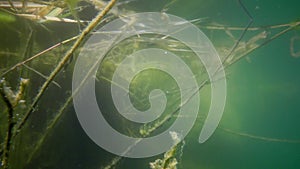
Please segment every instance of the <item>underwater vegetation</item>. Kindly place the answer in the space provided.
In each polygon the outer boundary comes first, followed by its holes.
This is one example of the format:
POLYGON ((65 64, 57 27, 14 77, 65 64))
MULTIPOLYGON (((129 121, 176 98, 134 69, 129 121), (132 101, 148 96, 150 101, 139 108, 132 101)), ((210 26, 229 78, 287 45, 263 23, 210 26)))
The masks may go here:
MULTIPOLYGON (((207 164, 202 160, 191 162, 192 156, 198 156, 190 149, 198 150, 192 140, 197 133, 198 129, 193 129, 191 135, 181 141, 179 133, 169 132, 174 144, 166 153, 150 158, 142 159, 130 159, 114 155, 105 151, 96 145, 89 139, 80 126, 76 117, 72 102, 79 89, 72 93, 72 72, 78 55, 87 39, 98 29, 117 18, 121 18, 124 22, 134 25, 134 21, 126 20, 126 15, 139 12, 152 11, 164 13, 170 13, 185 18, 202 30, 211 40, 219 54, 226 73, 226 78, 230 82, 235 70, 240 71, 247 77, 250 73, 234 67, 240 63, 246 64, 257 61, 260 56, 252 57, 258 51, 267 48, 271 48, 271 56, 275 50, 284 51, 287 59, 298 59, 300 55, 300 25, 299 16, 289 19, 275 17, 269 22, 259 19, 265 17, 262 13, 257 12, 269 6, 261 2, 261 6, 239 0, 233 0, 229 2, 221 2, 219 6, 217 1, 190 1, 190 4, 182 0, 147 1, 143 0, 104 1, 100 0, 32 0, 16 1, 6 0, 0 2, 0 147, 0 168, 8 169, 29 168, 102 168, 107 169, 118 168, 122 169, 131 168, 169 169, 184 168, 222 168, 212 159, 208 159, 207 164), (284 46, 273 44, 281 39, 287 39, 284 46), (241 17, 236 20, 227 19, 237 15, 241 17)), ((200 91, 201 107, 196 122, 196 128, 201 128, 206 118, 210 95, 210 81, 204 66, 189 47, 175 39, 161 35, 151 34, 140 34, 128 38, 113 46, 101 62, 95 78, 97 100, 106 120, 119 132, 129 136, 140 138, 155 136, 171 126, 177 118, 191 118, 186 116, 181 116, 177 113, 188 100, 182 102, 179 87, 171 76, 161 71, 151 69, 140 72, 130 83, 129 90, 118 84, 114 83, 112 79, 115 71, 124 59, 129 55, 142 49, 153 48, 158 48, 170 51, 179 56, 190 67, 199 86, 195 90, 200 91), (111 84, 126 91, 134 107, 139 110, 144 111, 150 108, 149 95, 153 89, 160 88, 166 95, 167 101, 165 110, 161 116, 154 121, 144 124, 131 122, 120 115, 114 106, 111 96, 111 84)), ((221 139, 222 144, 242 144, 242 139, 254 146, 259 143, 272 145, 282 144, 299 151, 300 135, 281 135, 277 136, 275 130, 280 131, 277 127, 271 124, 273 134, 260 132, 251 129, 245 130, 235 126, 237 117, 228 117, 233 114, 227 113, 223 123, 217 129, 217 139, 221 139)), ((205 144, 197 144, 205 154, 209 150, 204 148, 212 144, 218 148, 208 149, 215 153, 221 144, 215 141, 205 144)), ((137 69, 137 63, 133 60, 126 66, 130 69, 137 69)), ((287 85, 285 93, 292 89, 297 94, 299 88, 287 85)), ((241 168, 241 166, 224 163, 225 168, 241 168)), ((129 81, 127 72, 121 72, 124 81, 129 81)), ((228 102, 229 112, 234 110, 235 105, 228 102)), ((295 124, 290 126, 286 127, 299 133, 295 124)), ((294 161, 285 168, 292 168, 291 165, 298 166, 294 161)), ((96 54, 97 43, 94 52, 92 47, 91 52, 96 54)), ((257 72, 254 76, 258 76, 262 72, 257 72)), ((262 109, 267 109, 267 102, 262 109)), ((241 116, 250 117, 246 115, 241 112, 241 116)), ((286 117, 280 120, 291 120, 286 117)), ((113 43, 109 39, 106 43, 113 43)), ((113 34, 107 30, 107 34, 113 34)))

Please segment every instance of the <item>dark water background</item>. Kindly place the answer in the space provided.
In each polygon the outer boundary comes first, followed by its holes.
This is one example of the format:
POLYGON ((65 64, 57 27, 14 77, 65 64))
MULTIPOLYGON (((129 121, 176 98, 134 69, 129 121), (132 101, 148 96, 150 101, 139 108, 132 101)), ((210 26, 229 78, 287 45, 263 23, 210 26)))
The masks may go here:
MULTIPOLYGON (((249 54, 246 59, 241 60, 225 71, 228 75, 227 86, 228 92, 225 110, 219 127, 211 138, 203 144, 197 142, 203 121, 199 120, 185 140, 186 144, 183 150, 183 154, 178 168, 189 169, 229 169, 278 168, 293 169, 300 168, 300 142, 292 143, 291 140, 300 140, 300 58, 292 57, 290 53, 290 42, 292 37, 300 37, 300 32, 299 28, 291 31, 249 54)), ((45 124, 51 119, 70 93, 71 85, 72 65, 55 79, 62 86, 61 90, 51 85, 39 104, 35 114, 31 118, 30 124, 26 126, 25 133, 19 136, 13 149, 12 162, 12 168, 55 168, 59 169, 66 168, 89 168, 93 169, 100 168, 110 163, 114 156, 94 144, 83 131, 77 119, 73 106, 69 105, 65 113, 32 161, 26 164, 27 153, 35 146, 35 140, 44 133, 45 124)), ((178 0, 172 4, 167 12, 189 20, 203 18, 208 22, 212 22, 230 26, 244 27, 249 20, 236 0, 213 0, 208 1, 200 0, 178 0)), ((255 19, 252 27, 291 23, 300 19, 299 0, 275 0, 271 1, 255 0, 243 2, 255 19)), ((35 43, 35 49, 30 53, 36 53, 34 50, 46 47, 76 34, 77 26, 72 25, 47 23, 46 25, 51 31, 46 34, 44 28, 33 24, 35 43)), ((24 49, 24 40, 11 29, 20 29, 21 34, 29 31, 24 28, 29 21, 18 19, 17 23, 11 23, 1 24, 1 50, 19 52, 24 49)), ((158 1, 136 0, 123 7, 137 12, 156 11, 161 11, 168 1, 158 1)), ((19 77, 30 77, 32 86, 27 94, 33 97, 44 80, 35 75, 27 74, 19 70, 17 73, 9 74, 6 78, 12 86, 16 84, 19 77)), ((149 162, 163 156, 157 156, 152 158, 142 159, 122 159, 116 168, 125 169, 139 168, 140 169, 149 168, 149 162)), ((53 69, 52 64, 56 64, 59 58, 48 60, 39 59, 30 65, 38 69, 46 74, 53 69)), ((232 46, 234 42, 224 40, 218 36, 218 32, 202 29, 218 48, 232 46)), ((23 58, 10 58, 1 54, 0 60, 1 70, 19 61, 23 58)), ((203 117, 209 106, 209 89, 204 89, 203 94, 208 96, 203 99, 199 116, 203 117)), ((300 52, 300 39, 294 43, 296 51, 300 52)), ((48 56, 58 56, 64 53, 59 51, 48 56)), ((237 38, 242 31, 232 32, 237 38)), ((251 31, 245 37, 251 37, 251 31)), ((92 12, 86 14, 91 16, 92 12)))

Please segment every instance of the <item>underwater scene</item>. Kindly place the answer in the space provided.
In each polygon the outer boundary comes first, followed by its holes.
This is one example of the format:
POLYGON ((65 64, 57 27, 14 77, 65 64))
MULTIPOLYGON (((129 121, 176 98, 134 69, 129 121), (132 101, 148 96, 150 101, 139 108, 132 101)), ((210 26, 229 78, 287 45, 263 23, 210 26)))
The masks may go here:
POLYGON ((7 169, 295 169, 300 168, 300 8, 300 0, 276 0, 270 1, 256 0, 61 0, 0 0, 0 168, 7 169))

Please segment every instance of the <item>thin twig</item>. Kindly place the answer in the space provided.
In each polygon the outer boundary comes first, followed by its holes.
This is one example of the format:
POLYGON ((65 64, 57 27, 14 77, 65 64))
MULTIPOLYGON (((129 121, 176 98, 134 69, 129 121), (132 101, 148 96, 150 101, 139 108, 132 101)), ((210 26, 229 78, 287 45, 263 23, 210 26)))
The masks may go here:
MULTIPOLYGON (((25 64, 23 64, 24 67, 33 72, 45 79, 49 78, 40 72, 29 66, 25 64)), ((58 87, 58 88, 62 88, 61 87, 57 82, 53 80, 51 83, 52 83, 58 87)))
POLYGON ((10 56, 8 55, 14 56, 18 56, 18 54, 14 52, 12 52, 6 51, 8 52, 4 51, 0 51, 0 55, 6 55, 10 56))
POLYGON ((2 73, 0 77, 3 77, 4 76, 15 69, 19 67, 24 65, 25 63, 29 62, 46 53, 54 49, 55 49, 55 48, 68 43, 76 39, 77 38, 79 37, 77 36, 75 36, 73 37, 58 43, 44 50, 33 56, 29 58, 24 61, 18 63, 13 66, 9 69, 3 73, 2 73))
POLYGON ((226 132, 237 135, 243 137, 250 138, 252 139, 265 141, 272 142, 289 143, 299 144, 300 142, 300 140, 295 140, 285 139, 275 138, 260 136, 247 133, 233 131, 233 130, 226 128, 224 128, 220 127, 220 129, 226 132))
POLYGON ((13 10, 13 11, 17 12, 17 10, 14 5, 12 1, 10 0, 8 0, 8 2, 13 10))
POLYGON ((241 0, 238 1, 240 5, 246 14, 249 18, 249 20, 245 28, 240 36, 237 41, 232 48, 225 58, 223 62, 224 64, 227 60, 232 54, 237 47, 244 36, 249 28, 253 22, 253 18, 252 16, 244 5, 241 0))
MULTIPOLYGON (((211 30, 223 30, 238 31, 242 31, 246 28, 242 27, 227 26, 219 25, 206 25, 198 24, 200 25, 196 25, 200 28, 211 30)), ((300 23, 300 21, 293 23, 282 24, 274 25, 264 26, 254 27, 250 27, 249 26, 248 31, 255 31, 269 29, 273 29, 284 28, 292 26, 292 25, 300 23)))
POLYGON ((300 22, 296 22, 298 23, 293 24, 289 27, 276 34, 256 47, 253 48, 247 51, 240 56, 232 62, 228 63, 228 65, 226 65, 226 68, 230 66, 241 59, 245 56, 249 54, 255 50, 256 50, 266 45, 275 39, 281 36, 298 26, 300 26, 300 22))
POLYGON ((37 21, 52 21, 56 22, 73 23, 78 23, 78 22, 83 23, 87 23, 90 21, 78 20, 79 21, 67 18, 63 18, 52 16, 41 16, 33 14, 17 14, 17 16, 23 17, 29 19, 37 21))
POLYGON ((51 133, 53 128, 57 123, 63 114, 65 110, 72 101, 73 97, 74 94, 72 93, 65 102, 63 106, 60 108, 58 112, 55 116, 49 123, 47 126, 45 133, 42 135, 36 143, 34 149, 29 153, 27 161, 29 163, 41 147, 46 139, 50 134, 51 133))

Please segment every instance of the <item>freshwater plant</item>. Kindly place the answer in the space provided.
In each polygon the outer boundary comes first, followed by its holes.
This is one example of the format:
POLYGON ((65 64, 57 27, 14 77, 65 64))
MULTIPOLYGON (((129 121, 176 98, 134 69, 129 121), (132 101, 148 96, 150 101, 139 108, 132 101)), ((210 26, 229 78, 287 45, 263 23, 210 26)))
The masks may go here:
MULTIPOLYGON (((139 7, 143 2, 137 1, 109 1, 93 0, 81 1, 75 0, 59 1, 14 1, 9 0, 0 2, 0 27, 1 41, 0 54, 0 92, 1 96, 0 129, 0 146, 1 167, 6 168, 117 168, 125 168, 123 162, 128 159, 105 152, 93 152, 93 146, 82 135, 78 141, 76 131, 71 137, 72 143, 64 145, 59 145, 60 138, 65 139, 63 131, 70 131, 74 128, 78 129, 78 122, 74 123, 74 111, 72 107, 72 99, 76 93, 71 93, 71 76, 74 63, 83 44, 95 29, 99 28, 116 18, 124 18, 124 22, 135 22, 126 20, 125 15, 142 11, 139 7), (91 155, 93 159, 87 160, 79 155, 65 159, 65 163, 57 164, 69 155, 67 151, 91 155), (85 142, 86 147, 80 147, 80 141, 85 142), (79 150, 68 150, 75 147, 79 150)), ((177 85, 171 77, 156 70, 143 71, 130 82, 130 90, 126 91, 135 107, 140 110, 145 110, 149 108, 148 96, 152 89, 159 87, 166 93, 168 100, 166 111, 155 121, 145 124, 132 123, 118 114, 109 95, 114 71, 125 57, 139 50, 151 47, 161 48, 172 52, 180 56, 182 60, 191 67, 199 85, 199 90, 209 90, 209 80, 205 68, 199 60, 195 59, 195 54, 184 44, 174 39, 160 35, 145 35, 141 34, 127 39, 116 45, 110 50, 103 60, 96 76, 96 87, 97 99, 103 103, 104 115, 108 122, 120 132, 133 137, 148 137, 158 134, 171 125, 176 118, 190 118, 177 115, 181 107, 180 92, 177 85)), ((237 8, 241 10, 246 19, 241 26, 234 26, 234 23, 220 23, 213 20, 202 18, 191 19, 190 21, 208 34, 220 55, 224 66, 226 70, 232 65, 245 58, 251 61, 247 56, 283 36, 289 35, 290 40, 289 48, 291 56, 299 58, 299 37, 298 33, 300 21, 294 20, 279 24, 253 26, 256 20, 252 15, 244 1, 233 1, 237 8), (295 31, 295 35, 288 34, 295 31)), ((176 142, 176 137, 181 137, 174 133, 170 133, 176 144, 163 155, 143 161, 144 165, 151 169, 164 168, 187 168, 181 163, 184 149, 189 146, 189 141, 176 142)), ((300 144, 300 139, 276 138, 235 131, 227 127, 219 126, 219 130, 249 139, 260 140, 266 142, 275 142, 293 144, 300 144)), ((183 1, 160 2, 154 10, 164 13, 173 12, 183 1)), ((197 119, 198 125, 203 124, 206 114, 200 114, 197 119)), ((128 67, 132 69, 136 69, 134 61, 128 67)), ((128 80, 124 71, 124 80, 128 80)))

